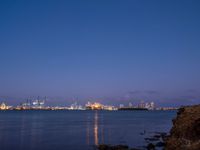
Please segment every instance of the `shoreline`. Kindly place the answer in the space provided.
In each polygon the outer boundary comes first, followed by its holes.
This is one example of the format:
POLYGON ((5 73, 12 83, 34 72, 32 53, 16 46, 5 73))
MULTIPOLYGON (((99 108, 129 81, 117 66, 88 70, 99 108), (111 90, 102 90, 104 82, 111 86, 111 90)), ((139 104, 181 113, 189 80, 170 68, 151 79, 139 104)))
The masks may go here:
POLYGON ((200 103, 199 105, 181 107, 177 113, 177 117, 173 120, 172 119, 173 125, 173 127, 171 128, 169 137, 165 140, 166 144, 165 150, 176 150, 180 149, 189 150, 199 150, 200 148, 200 103))
POLYGON ((109 110, 76 110, 60 109, 26 109, 20 110, 14 109, 16 110, 0 110, 0 112, 32 112, 30 111, 34 112, 47 111, 51 112, 49 111, 67 111, 65 112, 74 111, 89 111, 94 112, 99 111, 99 112, 103 111, 110 112, 162 112, 160 111, 164 112, 175 111, 177 110, 111 110, 113 111, 109 110))
POLYGON ((200 105, 196 105, 192 106, 184 106, 178 109, 177 115, 175 119, 172 120, 173 124, 173 125, 169 133, 160 132, 160 133, 154 135, 153 137, 145 138, 146 141, 148 141, 146 146, 142 146, 143 148, 141 149, 136 147, 132 148, 127 145, 117 145, 101 144, 96 148, 99 150, 150 150, 162 149, 169 150, 183 150, 181 149, 188 150, 199 150, 200 148, 200 105))

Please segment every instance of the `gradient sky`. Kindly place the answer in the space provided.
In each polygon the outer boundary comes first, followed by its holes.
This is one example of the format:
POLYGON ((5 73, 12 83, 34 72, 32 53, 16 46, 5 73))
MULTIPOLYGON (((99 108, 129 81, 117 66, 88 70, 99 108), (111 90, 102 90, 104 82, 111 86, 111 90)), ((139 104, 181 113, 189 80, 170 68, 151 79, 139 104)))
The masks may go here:
POLYGON ((154 0, 112 0, 90 1, 82 0, 64 1, 54 0, 14 1, 0 0, 0 101, 5 97, 13 97, 17 98, 31 96, 48 96, 58 100, 58 95, 62 99, 66 100, 74 97, 78 97, 85 100, 89 98, 100 99, 104 99, 108 103, 116 103, 122 100, 132 100, 136 99, 153 100, 161 104, 191 104, 200 102, 200 4, 200 0, 170 0, 166 1, 154 0))

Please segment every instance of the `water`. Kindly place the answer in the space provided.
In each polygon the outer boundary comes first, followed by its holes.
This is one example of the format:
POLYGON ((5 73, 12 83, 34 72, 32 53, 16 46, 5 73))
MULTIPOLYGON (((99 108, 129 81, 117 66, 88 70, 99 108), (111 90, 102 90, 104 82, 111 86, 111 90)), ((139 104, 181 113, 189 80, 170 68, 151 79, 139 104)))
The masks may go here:
POLYGON ((136 147, 145 145, 144 137, 148 137, 150 133, 159 132, 168 132, 172 125, 171 121, 176 115, 176 111, 0 111, 0 150, 63 150, 93 150, 94 146, 102 143, 109 144, 126 144, 132 147, 136 147), (147 135, 140 135, 144 130, 148 133, 147 135))

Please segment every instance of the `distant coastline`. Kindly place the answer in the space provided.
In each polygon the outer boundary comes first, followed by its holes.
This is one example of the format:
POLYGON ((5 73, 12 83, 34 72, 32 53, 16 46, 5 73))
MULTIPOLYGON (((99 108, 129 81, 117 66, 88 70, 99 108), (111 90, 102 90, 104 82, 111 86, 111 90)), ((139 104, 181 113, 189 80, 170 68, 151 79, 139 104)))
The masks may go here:
POLYGON ((47 101, 43 100, 35 99, 37 100, 32 101, 26 100, 28 101, 20 104, 21 105, 15 106, 10 106, 3 102, 0 105, 0 110, 102 110, 115 111, 119 110, 120 111, 138 111, 157 110, 176 110, 179 108, 173 107, 156 107, 154 102, 146 103, 143 102, 143 101, 137 105, 135 105, 133 106, 130 102, 128 106, 125 106, 122 104, 118 107, 111 105, 106 105, 96 102, 91 103, 91 102, 86 103, 85 106, 79 105, 78 106, 77 102, 74 103, 69 106, 46 106, 45 103, 47 101))

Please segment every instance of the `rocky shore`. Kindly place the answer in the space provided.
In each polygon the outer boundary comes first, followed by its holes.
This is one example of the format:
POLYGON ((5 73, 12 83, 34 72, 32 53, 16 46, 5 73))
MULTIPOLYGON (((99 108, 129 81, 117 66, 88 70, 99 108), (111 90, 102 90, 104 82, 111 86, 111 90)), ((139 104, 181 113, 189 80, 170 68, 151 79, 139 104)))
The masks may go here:
POLYGON ((194 105, 196 106, 192 106, 184 107, 180 108, 177 114, 177 116, 173 121, 173 126, 170 132, 170 136, 168 137, 166 141, 166 145, 165 150, 200 150, 200 105, 194 105))
MULTIPOLYGON (((182 107, 178 110, 177 115, 177 117, 173 120, 173 126, 168 136, 166 133, 161 133, 157 132, 154 136, 149 138, 144 138, 147 143, 147 145, 142 147, 144 148, 142 149, 151 150, 161 149, 168 150, 200 150, 200 105, 196 105, 194 106, 190 106, 182 107)), ((137 148, 131 148, 126 145, 110 145, 102 144, 98 146, 98 150, 140 150, 137 148)))
POLYGON ((159 150, 163 149, 165 145, 164 140, 165 139, 167 134, 162 132, 155 132, 153 136, 146 138, 143 139, 146 141, 146 145, 139 147, 133 147, 135 148, 130 147, 127 145, 114 145, 102 144, 98 145, 97 149, 100 150, 159 150))

